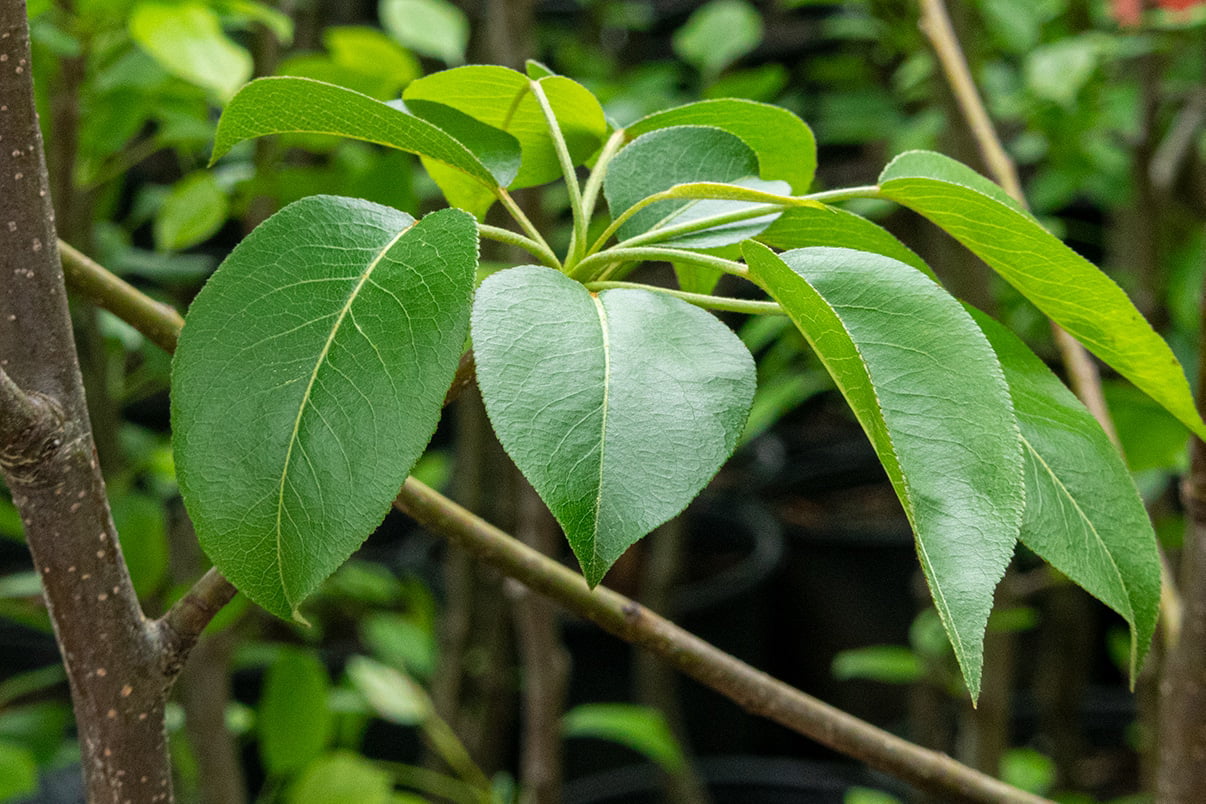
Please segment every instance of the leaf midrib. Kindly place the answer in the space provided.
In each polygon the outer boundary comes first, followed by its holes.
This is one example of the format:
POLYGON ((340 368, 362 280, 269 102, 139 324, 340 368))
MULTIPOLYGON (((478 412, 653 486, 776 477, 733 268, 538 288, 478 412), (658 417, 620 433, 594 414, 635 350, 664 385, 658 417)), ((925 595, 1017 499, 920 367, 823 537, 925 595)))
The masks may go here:
POLYGON ((602 406, 600 426, 599 468, 592 534, 593 538, 592 551, 592 574, 596 571, 601 557, 599 553, 599 530, 603 493, 608 412, 611 374, 611 361, 607 313, 599 296, 592 293, 591 297, 600 320, 602 349, 604 360, 602 406))
POLYGON ((278 492, 276 519, 274 532, 277 570, 286 602, 292 609, 293 603, 285 580, 282 540, 282 517, 284 506, 284 495, 293 449, 298 440, 301 421, 307 408, 318 373, 326 359, 343 322, 362 289, 386 255, 414 225, 413 220, 410 225, 404 228, 387 243, 366 267, 359 280, 349 293, 316 360, 298 408, 283 464, 278 492))

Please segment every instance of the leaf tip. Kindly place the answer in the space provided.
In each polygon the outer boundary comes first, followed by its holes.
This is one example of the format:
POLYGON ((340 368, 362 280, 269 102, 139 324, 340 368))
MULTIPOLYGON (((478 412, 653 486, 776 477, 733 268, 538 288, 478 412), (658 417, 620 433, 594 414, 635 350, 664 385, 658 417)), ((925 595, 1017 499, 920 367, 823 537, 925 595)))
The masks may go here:
POLYGON ((293 622, 308 628, 312 627, 312 625, 300 612, 300 608, 294 607, 291 611, 291 618, 293 622))

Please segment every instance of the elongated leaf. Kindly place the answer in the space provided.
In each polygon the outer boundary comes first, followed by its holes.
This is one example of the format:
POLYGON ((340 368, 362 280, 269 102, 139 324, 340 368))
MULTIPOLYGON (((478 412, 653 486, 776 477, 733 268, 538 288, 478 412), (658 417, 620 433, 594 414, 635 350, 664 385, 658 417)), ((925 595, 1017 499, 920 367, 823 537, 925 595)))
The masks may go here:
POLYGON ((321 753, 332 735, 332 718, 326 702, 330 684, 326 671, 313 650, 285 647, 268 669, 260 702, 257 723, 261 756, 266 770, 273 775, 283 775, 300 769, 321 753))
MULTIPOLYGON (((618 153, 609 166, 604 182, 604 192, 614 219, 648 197, 674 188, 682 190, 680 198, 657 201, 639 210, 618 229, 618 236, 623 239, 694 220, 707 215, 731 212, 765 202, 763 195, 756 201, 731 200, 699 201, 694 189, 706 182, 712 196, 727 194, 735 197, 745 188, 744 195, 755 196, 751 189, 770 195, 780 195, 786 188, 785 182, 766 182, 755 177, 758 167, 755 153, 736 136, 717 128, 698 126, 678 126, 657 130, 636 139, 618 153), (729 185, 730 193, 721 193, 722 185, 729 185)), ((675 244, 702 248, 732 244, 761 233, 775 219, 777 212, 754 219, 728 224, 676 239, 675 244)))
MULTIPOLYGON (((518 140, 522 151, 522 165, 509 187, 522 188, 546 183, 561 176, 561 170, 544 115, 535 96, 531 93, 532 80, 523 74, 502 66, 470 65, 436 73, 412 82, 403 93, 404 101, 427 100, 451 106, 482 122, 511 134, 518 140)), ((584 162, 600 145, 608 130, 603 110, 592 94, 582 86, 563 76, 549 76, 539 80, 565 137, 571 157, 578 164, 584 162)))
POLYGON ((681 772, 686 761, 682 749, 668 725, 662 712, 652 707, 619 703, 595 703, 577 705, 565 714, 562 720, 562 732, 567 737, 587 737, 608 740, 624 745, 652 760, 669 773, 681 772))
POLYGON ((803 207, 787 210, 756 239, 779 250, 818 246, 845 247, 878 253, 912 266, 936 281, 933 271, 923 260, 888 231, 867 219, 850 212, 834 207, 819 209, 803 207))
POLYGON ((1092 415, 1043 363, 1011 331, 977 310, 970 311, 998 354, 1009 385, 1023 439, 1026 473, 1026 513, 1020 536, 1025 545, 1122 616, 1131 627, 1131 676, 1132 682, 1151 643, 1157 618, 1161 579, 1155 536, 1147 512, 1121 457, 1092 415))
POLYGON ((487 166, 463 144, 427 121, 357 92, 310 79, 290 77, 272 77, 255 80, 241 89, 225 108, 218 124, 211 162, 217 160, 240 141, 272 134, 289 133, 313 133, 337 135, 393 147, 433 159, 462 171, 488 187, 505 186, 514 176, 514 157, 487 166))
POLYGON ((1012 555, 1023 513, 1022 447, 1005 380, 992 349, 972 319, 952 297, 913 268, 881 255, 838 248, 803 248, 778 255, 758 243, 742 246, 753 277, 784 307, 830 372, 874 446, 914 528, 920 562, 973 698, 979 694, 983 636, 996 587, 1012 555))
POLYGON ((681 125, 698 125, 719 128, 737 136, 756 153, 760 167, 758 175, 766 180, 787 180, 794 193, 806 193, 810 187, 816 170, 816 142, 812 131, 799 117, 781 107, 740 99, 717 99, 697 102, 652 114, 625 128, 626 136, 634 138, 654 130, 681 125))
POLYGON ((713 316, 679 300, 641 290, 617 289, 594 294, 554 269, 523 265, 492 275, 481 285, 474 303, 472 330, 479 383, 490 419, 504 447, 560 522, 591 586, 597 584, 611 565, 631 544, 683 509, 731 454, 748 413, 755 385, 753 360, 736 336, 713 316))
POLYGON ((222 98, 228 97, 252 75, 253 65, 250 53, 230 39, 222 30, 219 16, 207 2, 157 2, 153 0, 142 0, 131 9, 129 24, 130 37, 169 73, 214 92, 222 98))
POLYGON ((417 223, 405 213, 359 200, 316 195, 289 205, 256 229, 230 255, 192 304, 173 364, 172 397, 173 444, 181 489, 203 548, 226 577, 255 602, 281 617, 297 616, 297 605, 358 546, 378 523, 433 432, 464 343, 476 260, 475 226, 469 215, 456 209, 437 212, 417 223))
POLYGON ((1116 283, 1045 230, 1004 195, 1000 189, 970 169, 939 154, 917 151, 903 154, 886 167, 880 178, 881 195, 917 211, 957 238, 1039 308, 1084 344, 1087 348, 1161 404, 1200 437, 1206 437, 1206 424, 1199 417, 1184 373, 1170 349, 1145 320, 1116 283))

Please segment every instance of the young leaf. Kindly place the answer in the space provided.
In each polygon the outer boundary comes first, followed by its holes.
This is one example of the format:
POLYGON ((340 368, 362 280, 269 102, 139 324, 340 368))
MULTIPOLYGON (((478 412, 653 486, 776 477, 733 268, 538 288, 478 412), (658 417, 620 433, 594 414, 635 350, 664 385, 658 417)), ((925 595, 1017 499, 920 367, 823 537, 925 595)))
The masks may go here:
POLYGON ((379 4, 379 14, 383 26, 389 34, 401 44, 423 55, 441 59, 448 65, 463 63, 469 36, 469 23, 463 11, 447 0, 382 0, 379 4))
POLYGON ((880 175, 880 194, 927 217, 975 253, 1048 316, 1057 322, 1092 352, 1165 407, 1200 437, 1206 437, 1206 425, 1198 414, 1184 372, 1166 343, 1158 336, 1116 283, 1041 227, 992 183, 965 166, 937 153, 915 151, 898 156, 880 175))
POLYGON ((1030 549, 1122 616, 1131 627, 1131 677, 1133 681, 1154 634, 1160 596, 1161 574, 1155 535, 1145 508, 1121 457, 1095 419, 1063 384, 1012 332, 976 309, 969 310, 997 352, 1008 382, 1023 440, 1026 475, 1026 505, 1020 540, 1030 549))
POLYGON ((732 453, 748 412, 755 386, 754 361, 736 336, 713 316, 680 300, 640 290, 616 289, 594 294, 556 270, 537 266, 521 266, 492 275, 481 285, 474 303, 472 329, 479 384, 492 424, 504 447, 560 522, 590 584, 596 585, 620 554, 649 531, 681 511, 732 453))
POLYGON ((145 0, 134 5, 130 12, 129 29, 131 38, 169 73, 214 92, 222 98, 228 97, 252 75, 253 65, 251 54, 222 32, 220 17, 207 2, 162 2, 145 0))
MULTIPOLYGON (((484 123, 507 132, 517 138, 522 151, 522 165, 517 175, 507 186, 521 188, 547 183, 561 176, 561 169, 544 115, 535 96, 530 91, 532 79, 505 66, 471 65, 432 74, 411 83, 403 94, 404 101, 427 100, 451 106, 484 123)), ((550 76, 539 79, 564 135, 571 157, 576 164, 584 162, 600 145, 609 129, 601 106, 592 94, 582 86, 563 76, 550 76)))
POLYGON ((332 735, 332 717, 326 703, 330 685, 326 671, 314 651, 283 646, 267 672, 260 701, 257 721, 261 758, 266 770, 272 775, 284 775, 300 769, 322 752, 332 735), (309 706, 298 706, 304 700, 309 706))
POLYGON ((923 260, 888 231, 863 217, 836 207, 815 208, 799 207, 786 210, 756 239, 774 248, 782 250, 816 246, 846 247, 881 254, 914 267, 932 279, 938 281, 932 270, 923 260))
POLYGON ((781 107, 740 99, 718 99, 697 102, 655 113, 637 121, 625 129, 626 136, 634 138, 652 131, 673 126, 692 125, 719 128, 738 137, 756 153, 760 167, 757 175, 766 180, 786 180, 794 193, 806 193, 810 187, 816 170, 816 140, 810 128, 796 115, 781 107))
POLYGON ((181 490, 202 547, 225 576, 255 602, 281 617, 297 616, 298 604, 356 549, 378 523, 433 432, 464 343, 477 256, 476 229, 469 214, 445 209, 418 222, 400 211, 358 200, 316 195, 287 206, 255 230, 230 255, 192 304, 174 360, 172 383, 173 444, 181 490))
MULTIPOLYGON (((754 177, 759 167, 755 153, 738 137, 718 128, 698 126, 674 126, 641 136, 620 151, 610 164, 604 182, 604 191, 613 218, 617 218, 640 201, 676 186, 705 182, 714 185, 725 183, 770 193, 781 193, 787 189, 784 182, 767 182, 754 177)), ((657 201, 639 210, 619 227, 618 236, 623 239, 694 220, 704 216, 724 213, 754 206, 765 201, 702 201, 691 198, 685 189, 682 198, 657 201)), ((777 212, 753 219, 712 228, 676 239, 674 244, 702 248, 732 244, 759 234, 773 221, 777 212)))
POLYGON ((224 109, 217 128, 211 163, 226 154, 237 142, 270 134, 291 133, 312 133, 338 135, 388 146, 433 159, 458 169, 488 187, 505 186, 514 178, 515 154, 486 165, 466 146, 433 124, 395 107, 354 91, 304 78, 271 77, 257 79, 241 89, 224 109))
POLYGON ((1005 381, 993 351, 974 321, 951 296, 915 269, 881 255, 838 248, 803 248, 779 255, 753 241, 742 246, 753 277, 784 307, 833 377, 873 444, 914 528, 920 563, 973 698, 978 695, 983 657, 982 641, 995 589, 1011 557, 1021 524, 1024 500, 1021 441, 1005 381))

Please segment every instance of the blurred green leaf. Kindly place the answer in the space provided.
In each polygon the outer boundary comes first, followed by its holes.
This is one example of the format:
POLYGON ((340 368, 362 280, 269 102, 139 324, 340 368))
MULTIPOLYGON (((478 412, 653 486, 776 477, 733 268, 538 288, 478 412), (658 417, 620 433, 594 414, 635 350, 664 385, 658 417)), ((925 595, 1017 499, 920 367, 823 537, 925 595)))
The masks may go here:
POLYGON ((1173 473, 1183 472, 1188 466, 1188 449, 1189 435, 1183 426, 1165 409, 1142 392, 1130 385, 1115 381, 1106 381, 1102 386, 1130 471, 1134 473, 1156 470, 1173 473))
POLYGON ((446 0, 382 0, 379 4, 379 14, 383 26, 389 34, 401 44, 422 55, 440 59, 450 66, 463 63, 469 36, 469 24, 464 12, 446 0))
POLYGON ((213 236, 221 227, 229 214, 229 206, 226 194, 221 190, 213 173, 209 171, 196 171, 184 177, 174 185, 164 200, 155 217, 154 234, 157 247, 164 251, 180 251, 201 243, 213 236))
POLYGON ((686 22, 674 35, 672 40, 674 51, 680 58, 694 66, 708 79, 720 73, 723 69, 754 49, 761 42, 763 33, 762 18, 756 9, 742 0, 711 0, 693 12, 686 22))
POLYGON ((350 752, 342 751, 319 757, 311 762, 289 787, 285 797, 287 804, 389 804, 391 795, 392 783, 388 772, 377 767, 365 758, 350 752))
POLYGON ((166 515, 161 501, 140 492, 131 491, 123 494, 114 494, 111 498, 112 515, 118 531, 123 553, 136 591, 141 598, 156 592, 166 580, 169 556, 166 515))
POLYGON ((435 669, 436 651, 435 637, 431 630, 418 623, 413 617, 394 613, 375 613, 361 620, 359 628, 362 641, 380 660, 399 668, 419 678, 430 678, 435 669))
POLYGON ((36 792, 38 788, 38 778, 37 765, 31 752, 21 745, 0 740, 0 801, 36 792))
POLYGON ((1042 99, 1068 108, 1076 101, 1081 91, 1097 69, 1100 59, 1100 50, 1096 40, 1081 36, 1077 38, 1068 38, 1045 44, 1031 51, 1027 56, 1024 70, 1026 83, 1032 93, 1042 99))
POLYGON ((377 82, 372 96, 388 99, 396 98, 401 89, 421 75, 421 69, 416 59, 394 41, 377 29, 364 26, 334 26, 323 31, 323 39, 332 60, 338 65, 373 79, 377 82))
POLYGON ((892 684, 906 684, 916 682, 924 676, 924 666, 920 658, 908 647, 892 645, 880 645, 842 651, 833 658, 832 673, 837 680, 861 679, 892 684))
POLYGON ((129 19, 129 31, 132 39, 170 73, 214 92, 221 98, 228 98, 251 77, 253 67, 251 55, 223 33, 219 17, 208 3, 200 2, 161 2, 157 0, 144 0, 135 5, 129 19))
POLYGON ((678 773, 686 766, 682 750, 660 711, 646 706, 616 703, 580 704, 566 712, 562 720, 562 730, 565 737, 603 739, 621 744, 647 757, 669 773, 678 773))
POLYGON ((30 752, 38 764, 49 764, 59 752, 66 740, 68 727, 73 721, 72 709, 65 701, 50 700, 31 704, 6 708, 0 712, 0 741, 21 746, 30 752))
POLYGON ((1040 796, 1045 795, 1050 791, 1056 780, 1057 770, 1055 763, 1051 758, 1030 748, 1012 748, 1003 754, 1000 761, 1000 778, 1005 782, 1026 791, 1040 796))
POLYGON ((272 775, 290 775, 308 764, 326 748, 332 732, 332 718, 326 703, 330 686, 326 670, 314 651, 293 647, 282 647, 266 674, 258 709, 257 726, 260 754, 266 770, 272 775))
POLYGON ((425 691, 415 682, 397 669, 363 656, 352 656, 347 665, 348 677, 376 715, 387 721, 408 726, 418 726, 430 717, 432 712, 431 703, 425 691))
POLYGON ((851 787, 844 793, 843 804, 901 804, 900 799, 888 793, 870 788, 858 787, 851 787))

